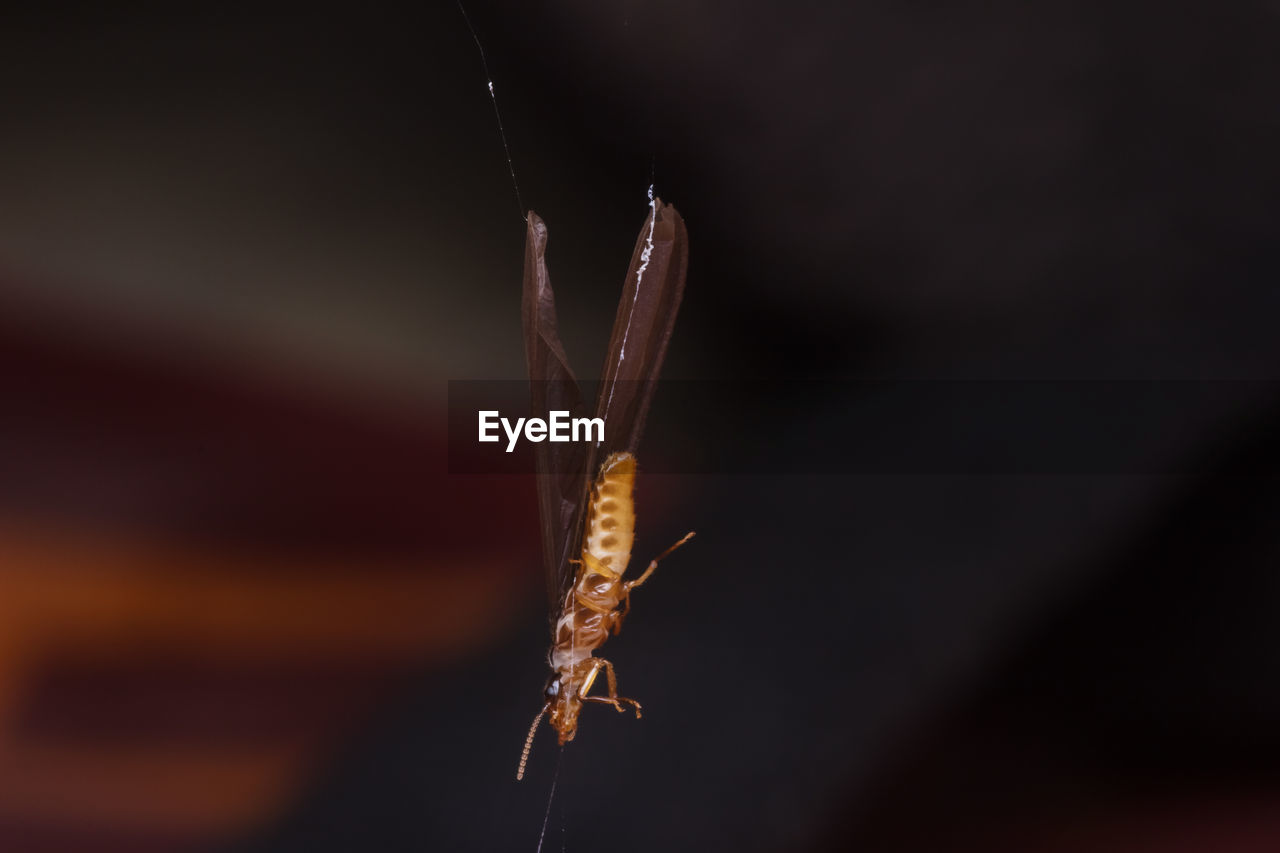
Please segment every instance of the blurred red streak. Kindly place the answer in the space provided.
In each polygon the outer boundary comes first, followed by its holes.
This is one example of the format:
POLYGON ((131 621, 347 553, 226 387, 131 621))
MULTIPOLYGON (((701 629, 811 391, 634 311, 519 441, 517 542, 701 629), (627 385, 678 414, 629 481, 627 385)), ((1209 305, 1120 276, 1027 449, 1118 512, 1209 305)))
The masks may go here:
POLYGON ((1107 807, 1093 806, 1050 832, 1042 828, 1030 837, 1014 833, 1007 846, 992 846, 987 849, 1014 850, 1040 850, 1046 853, 1074 853, 1079 850, 1100 853, 1271 853, 1280 849, 1280 789, 1267 796, 1254 792, 1234 795, 1205 792, 1196 796, 1138 805, 1121 799, 1107 807))
POLYGON ((153 331, 83 317, 52 316, 49 308, 5 303, 0 284, 0 510, 144 529, 148 534, 193 542, 236 543, 357 555, 472 554, 478 543, 495 546, 491 518, 499 517, 520 546, 535 544, 532 479, 447 476, 445 397, 443 385, 414 399, 398 399, 327 377, 322 371, 245 363, 244 357, 218 356, 153 331))

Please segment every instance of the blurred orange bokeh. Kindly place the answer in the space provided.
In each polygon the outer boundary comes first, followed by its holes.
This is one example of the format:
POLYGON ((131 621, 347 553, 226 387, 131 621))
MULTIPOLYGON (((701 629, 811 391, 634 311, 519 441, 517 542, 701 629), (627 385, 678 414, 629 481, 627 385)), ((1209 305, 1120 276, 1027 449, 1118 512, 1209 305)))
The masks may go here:
POLYGON ((500 633, 526 592, 532 500, 518 478, 446 485, 438 414, 431 398, 415 406, 379 406, 316 384, 302 393, 279 381, 114 329, 69 335, 57 316, 10 304, 0 335, 8 426, 3 458, 10 473, 0 485, 0 847, 7 849, 184 849, 249 830, 276 815, 352 723, 405 674, 451 660, 500 633), (494 536, 493 520, 504 519, 503 536, 494 536))

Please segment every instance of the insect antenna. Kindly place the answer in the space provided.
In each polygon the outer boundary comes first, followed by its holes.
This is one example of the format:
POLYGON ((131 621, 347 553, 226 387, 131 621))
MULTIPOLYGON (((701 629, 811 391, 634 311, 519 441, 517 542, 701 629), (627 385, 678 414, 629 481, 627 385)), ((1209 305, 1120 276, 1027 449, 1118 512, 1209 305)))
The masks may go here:
POLYGON ((539 724, 549 708, 550 703, 546 703, 535 718, 529 730, 521 755, 516 776, 517 781, 522 780, 525 771, 533 740, 536 734, 539 724))

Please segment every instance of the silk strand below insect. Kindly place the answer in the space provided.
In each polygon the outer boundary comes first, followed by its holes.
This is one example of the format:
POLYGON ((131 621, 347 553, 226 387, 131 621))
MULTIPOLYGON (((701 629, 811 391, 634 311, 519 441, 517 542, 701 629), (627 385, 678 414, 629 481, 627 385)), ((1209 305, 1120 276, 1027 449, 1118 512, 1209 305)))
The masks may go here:
MULTIPOLYGON (((542 442, 534 450, 552 641, 548 659, 553 672, 544 690, 544 704, 532 724, 520 759, 517 780, 523 777, 538 724, 546 715, 562 746, 574 738, 583 705, 604 704, 623 712, 629 707, 640 717, 639 701, 619 695, 617 677, 611 662, 594 654, 622 625, 630 609, 632 592, 649 579, 662 559, 693 537, 692 531, 653 560, 637 577, 626 579, 635 531, 634 487, 637 469, 636 451, 683 294, 687 265, 687 233, 679 212, 650 194, 650 212, 638 236, 624 285, 602 373, 595 412, 604 422, 603 439, 593 445, 542 442)), ((581 411, 582 395, 559 338, 552 287, 546 266, 547 226, 533 211, 528 214, 522 313, 533 417, 547 417, 550 411, 581 411)))

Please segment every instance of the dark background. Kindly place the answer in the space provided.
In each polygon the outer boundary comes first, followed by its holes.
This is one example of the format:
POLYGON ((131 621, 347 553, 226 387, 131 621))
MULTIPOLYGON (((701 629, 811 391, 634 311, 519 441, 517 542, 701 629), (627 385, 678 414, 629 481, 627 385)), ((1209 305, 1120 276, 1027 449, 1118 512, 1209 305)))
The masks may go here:
MULTIPOLYGON (((1273 4, 1036 3, 685 3, 613 1, 467 5, 487 57, 524 204, 547 220, 563 338, 581 376, 596 371, 650 183, 685 216, 691 239, 690 283, 663 375, 785 389, 665 414, 660 392, 645 446, 657 454, 684 429, 724 435, 740 458, 731 471, 641 476, 638 557, 645 560, 692 527, 700 534, 639 592, 625 633, 604 650, 646 713, 641 722, 593 708, 560 763, 548 850, 1267 850, 1279 848, 1280 485, 1273 476, 1280 412, 1273 395, 1224 395, 1150 425, 1152 458, 1073 472, 813 470, 814 435, 833 459, 869 440, 854 380, 1277 380, 1280 9, 1273 4)), ((93 656, 79 610, 51 606, 41 643, 9 641, 0 771, 0 839, 29 850, 534 850, 558 756, 546 730, 535 743, 530 778, 516 786, 512 772, 544 678, 545 629, 532 486, 525 478, 450 475, 444 465, 446 380, 520 378, 519 292, 524 232, 475 42, 453 2, 413 8, 86 7, 10 17, 0 37, 0 277, 5 368, 0 578, 14 592, 59 572, 128 577, 144 552, 161 591, 146 619, 120 611, 120 650, 93 656), (251 760, 218 771, 215 756, 262 754, 314 727, 269 774, 251 760), (164 642, 204 617, 221 626, 192 646, 164 642), (261 606, 254 640, 221 614, 261 606), (243 582, 232 606, 206 590, 224 574, 243 582), (99 566, 94 555, 120 540, 136 543, 99 566)), ((900 428, 956 443, 947 422, 915 409, 900 428)))

